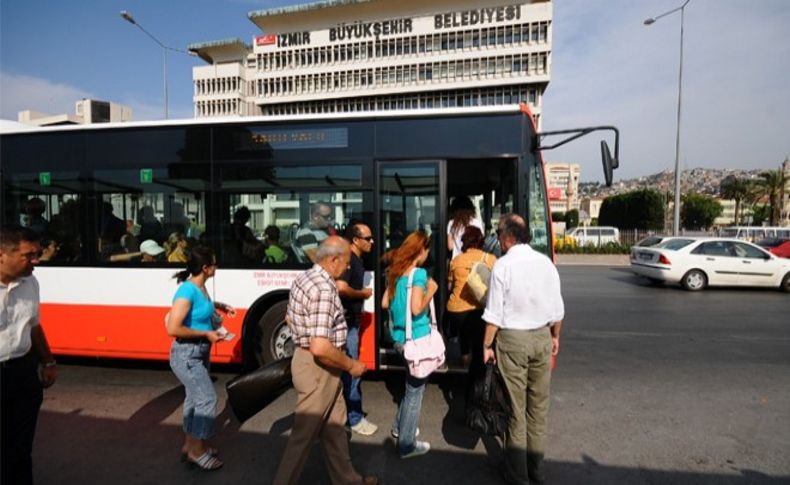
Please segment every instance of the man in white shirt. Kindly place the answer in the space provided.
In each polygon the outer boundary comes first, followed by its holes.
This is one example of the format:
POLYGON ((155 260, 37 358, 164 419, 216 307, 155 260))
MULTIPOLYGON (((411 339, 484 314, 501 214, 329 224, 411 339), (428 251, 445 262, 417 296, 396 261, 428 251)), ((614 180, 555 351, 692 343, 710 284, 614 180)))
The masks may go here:
POLYGON ((0 387, 0 399, 1 429, 0 446, 2 461, 0 465, 0 483, 32 484, 32 446, 39 409, 43 400, 42 386, 49 387, 55 382, 56 376, 55 362, 39 322, 39 287, 36 278, 32 276, 33 268, 41 254, 41 248, 38 243, 38 235, 30 229, 19 226, 3 226, 0 230, 0 387), (39 363, 43 366, 40 380, 38 370, 39 363))
POLYGON ((564 310, 559 275, 551 260, 528 245, 530 235, 528 226, 521 216, 506 213, 499 221, 498 236, 504 256, 497 260, 493 268, 483 320, 487 322, 484 340, 484 363, 493 360, 497 364, 508 392, 512 410, 505 437, 505 458, 501 471, 506 482, 514 484, 543 484, 545 479, 542 466, 545 449, 544 442, 546 433, 551 373, 550 364, 552 356, 556 356, 559 349, 559 339, 564 310))

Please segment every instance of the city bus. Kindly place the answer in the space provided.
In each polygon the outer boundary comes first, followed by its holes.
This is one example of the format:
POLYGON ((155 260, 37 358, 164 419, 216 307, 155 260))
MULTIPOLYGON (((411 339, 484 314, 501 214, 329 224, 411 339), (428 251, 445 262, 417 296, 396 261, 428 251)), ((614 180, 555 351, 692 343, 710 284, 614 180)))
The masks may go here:
MULTIPOLYGON (((366 284, 375 294, 365 302, 361 331, 361 358, 371 370, 398 366, 391 344, 387 314, 379 309, 385 282, 381 254, 398 246, 407 234, 418 229, 428 232, 433 242, 427 270, 439 282, 446 281, 448 251, 446 241, 449 200, 461 194, 474 199, 488 235, 494 233, 499 215, 515 211, 529 220, 533 247, 553 258, 551 225, 541 150, 541 134, 536 133, 534 120, 525 104, 508 107, 457 108, 366 113, 211 119, 4 129, 0 139, 2 222, 27 225, 41 234, 45 253, 35 271, 41 287, 41 318, 53 351, 59 355, 168 360, 170 341, 163 324, 177 286, 173 274, 185 266, 164 256, 180 244, 206 243, 215 249, 219 268, 207 286, 213 299, 235 306, 238 315, 223 322, 236 339, 213 346, 212 362, 238 363, 249 369, 288 355, 294 351, 284 316, 291 281, 312 264, 301 237, 316 205, 329 206, 331 223, 325 230, 340 233, 352 222, 362 221, 373 229, 374 249, 365 259, 366 284)), ((436 304, 440 317, 448 295, 447 286, 440 283, 436 304)), ((610 182, 613 161, 602 141, 605 174, 610 182)), ((572 139, 595 129, 554 132, 575 134, 572 139)))

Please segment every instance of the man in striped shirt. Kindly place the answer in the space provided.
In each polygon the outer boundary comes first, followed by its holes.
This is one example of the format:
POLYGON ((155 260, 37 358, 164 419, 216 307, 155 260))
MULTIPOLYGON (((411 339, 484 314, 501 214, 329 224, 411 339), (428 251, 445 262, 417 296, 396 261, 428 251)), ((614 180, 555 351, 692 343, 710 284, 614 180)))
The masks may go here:
POLYGON ((349 266, 350 248, 348 242, 337 236, 329 236, 319 245, 314 266, 296 278, 291 288, 286 318, 295 347, 291 368, 293 384, 297 392, 297 400, 294 424, 273 484, 296 484, 315 439, 320 438, 331 482, 336 485, 378 484, 377 477, 359 475, 351 463, 347 436, 345 428, 347 409, 343 398, 340 378, 343 371, 359 378, 366 370, 366 365, 347 356, 343 349, 346 343, 347 327, 335 280, 341 277, 349 266))

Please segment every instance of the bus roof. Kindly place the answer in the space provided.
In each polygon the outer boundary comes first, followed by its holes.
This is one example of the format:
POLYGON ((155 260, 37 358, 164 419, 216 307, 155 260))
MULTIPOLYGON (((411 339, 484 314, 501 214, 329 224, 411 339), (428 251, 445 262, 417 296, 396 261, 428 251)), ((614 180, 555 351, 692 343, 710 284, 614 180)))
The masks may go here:
POLYGON ((530 113, 528 106, 524 104, 513 104, 513 105, 452 108, 410 109, 380 111, 372 111, 292 115, 198 118, 189 119, 125 122, 48 126, 43 127, 28 125, 11 121, 0 124, 0 134, 65 132, 72 131, 114 129, 202 125, 239 124, 262 122, 326 121, 335 120, 380 119, 417 117, 434 117, 466 115, 470 116, 491 114, 530 113))

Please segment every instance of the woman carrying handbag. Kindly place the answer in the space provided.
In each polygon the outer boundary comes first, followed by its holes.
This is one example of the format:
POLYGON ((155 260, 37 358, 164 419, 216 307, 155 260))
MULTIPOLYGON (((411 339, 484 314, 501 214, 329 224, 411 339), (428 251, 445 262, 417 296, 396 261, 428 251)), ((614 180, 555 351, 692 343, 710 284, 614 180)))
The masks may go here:
MULTIPOLYGON (((387 271, 388 288, 383 297, 382 307, 389 310, 392 327, 392 334, 396 350, 403 356, 405 346, 423 339, 430 339, 436 330, 431 324, 429 309, 438 285, 420 265, 424 263, 428 256, 431 242, 426 233, 417 231, 410 234, 399 248, 387 252, 384 256, 384 262, 389 265, 387 271), (411 335, 407 341, 407 329, 411 335)), ((428 376, 415 377, 410 370, 406 375, 405 392, 393 422, 391 433, 396 440, 399 453, 402 458, 409 458, 427 453, 430 448, 430 443, 416 440, 423 395, 428 376)), ((407 362, 410 368, 414 366, 407 362)))

